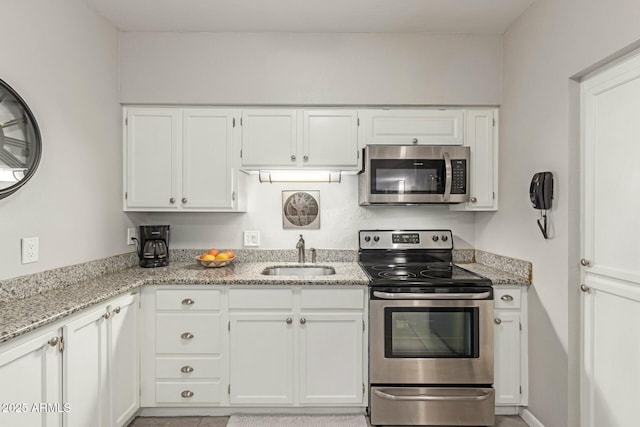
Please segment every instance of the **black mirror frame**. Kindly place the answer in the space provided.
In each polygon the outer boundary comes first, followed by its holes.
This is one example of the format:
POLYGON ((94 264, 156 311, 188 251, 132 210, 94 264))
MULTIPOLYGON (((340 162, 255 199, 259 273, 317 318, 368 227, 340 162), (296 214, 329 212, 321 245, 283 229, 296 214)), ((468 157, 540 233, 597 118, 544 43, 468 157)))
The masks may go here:
POLYGON ((4 80, 0 79, 0 85, 7 91, 17 100, 19 101, 33 127, 34 137, 34 147, 30 147, 34 152, 34 160, 32 165, 22 179, 11 186, 6 188, 0 189, 0 199, 6 198, 14 193, 24 185, 33 176, 39 165, 42 151, 42 147, 41 134, 35 117, 27 104, 17 92, 10 86, 4 80))

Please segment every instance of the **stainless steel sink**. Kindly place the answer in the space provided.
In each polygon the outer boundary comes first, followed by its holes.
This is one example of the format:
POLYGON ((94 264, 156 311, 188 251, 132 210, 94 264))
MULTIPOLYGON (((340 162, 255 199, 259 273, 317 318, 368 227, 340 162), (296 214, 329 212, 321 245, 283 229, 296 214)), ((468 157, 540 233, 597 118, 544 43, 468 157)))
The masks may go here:
POLYGON ((281 276, 323 276, 335 274, 335 270, 333 267, 325 266, 274 266, 266 268, 260 273, 264 275, 281 276))

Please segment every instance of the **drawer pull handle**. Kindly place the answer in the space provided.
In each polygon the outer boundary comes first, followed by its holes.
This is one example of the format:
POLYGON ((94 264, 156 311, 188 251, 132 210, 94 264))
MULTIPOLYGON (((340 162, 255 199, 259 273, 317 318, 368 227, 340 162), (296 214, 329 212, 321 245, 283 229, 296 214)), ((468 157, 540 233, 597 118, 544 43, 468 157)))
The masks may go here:
POLYGON ((181 303, 184 305, 192 305, 196 302, 195 301, 189 298, 183 299, 181 303))
POLYGON ((189 398, 193 396, 194 394, 193 392, 189 390, 186 390, 182 392, 181 395, 183 398, 189 398))
POLYGON ((195 369, 190 366, 184 366, 181 368, 181 372, 184 373, 190 373, 194 371, 194 370, 195 369))
POLYGON ((501 300, 508 302, 510 302, 514 300, 514 298, 510 295, 506 294, 501 297, 501 300))
POLYGON ((499 318, 495 318, 494 321, 495 324, 500 325, 502 322, 503 321, 499 318))
POLYGON ((194 335, 193 334, 189 332, 184 332, 186 333, 182 333, 181 336, 182 339, 193 339, 194 337, 194 335))

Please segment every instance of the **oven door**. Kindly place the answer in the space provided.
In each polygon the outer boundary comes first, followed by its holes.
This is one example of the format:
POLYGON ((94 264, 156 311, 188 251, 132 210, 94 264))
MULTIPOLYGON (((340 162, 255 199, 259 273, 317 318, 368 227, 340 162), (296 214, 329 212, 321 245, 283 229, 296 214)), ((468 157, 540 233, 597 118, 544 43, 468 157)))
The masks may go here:
POLYGON ((493 294, 491 288, 472 288, 430 289, 426 292, 412 291, 407 292, 390 289, 372 289, 370 305, 370 380, 372 384, 414 384, 419 385, 438 384, 493 385, 493 294))

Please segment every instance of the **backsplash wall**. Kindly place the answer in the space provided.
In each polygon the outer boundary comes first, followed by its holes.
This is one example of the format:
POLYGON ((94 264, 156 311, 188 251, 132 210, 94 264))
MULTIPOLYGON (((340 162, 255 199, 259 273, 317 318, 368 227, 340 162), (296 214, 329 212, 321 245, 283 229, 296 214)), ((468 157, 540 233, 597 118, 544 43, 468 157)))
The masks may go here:
POLYGON ((130 218, 136 225, 151 224, 171 224, 171 249, 180 249, 216 247, 223 248, 243 248, 243 230, 256 230, 260 232, 260 248, 271 249, 294 249, 300 233, 304 235, 307 247, 334 249, 358 249, 357 231, 361 229, 426 228, 439 228, 452 229, 454 234, 454 244, 456 248, 475 248, 475 214, 470 212, 450 212, 447 206, 408 206, 362 207, 358 205, 357 189, 357 176, 342 176, 342 183, 259 183, 257 175, 249 175, 247 213, 161 213, 131 214, 130 218), (320 190, 320 229, 283 229, 281 211, 283 190, 320 190))

